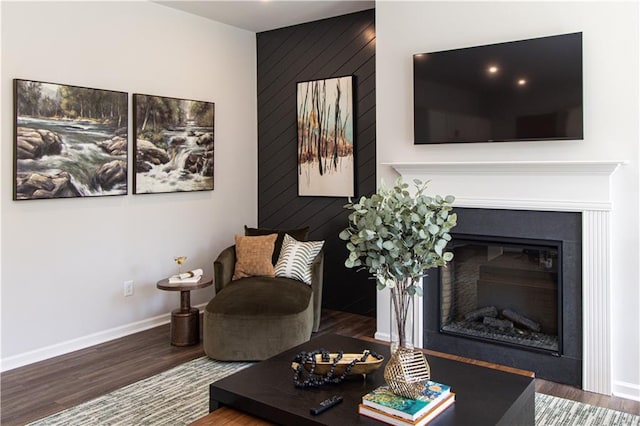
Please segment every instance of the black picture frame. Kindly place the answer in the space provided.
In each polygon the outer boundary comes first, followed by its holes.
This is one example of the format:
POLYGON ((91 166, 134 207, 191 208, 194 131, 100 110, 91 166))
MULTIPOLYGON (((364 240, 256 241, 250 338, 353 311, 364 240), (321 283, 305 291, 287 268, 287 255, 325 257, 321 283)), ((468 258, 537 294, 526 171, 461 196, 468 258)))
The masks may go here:
POLYGON ((14 170, 13 200, 22 200, 126 195, 128 191, 128 94, 123 92, 23 79, 14 79, 14 170))
POLYGON ((211 102, 133 93, 134 174, 133 185, 133 194, 142 194, 200 191, 210 191, 214 189, 214 138, 215 104, 211 102))

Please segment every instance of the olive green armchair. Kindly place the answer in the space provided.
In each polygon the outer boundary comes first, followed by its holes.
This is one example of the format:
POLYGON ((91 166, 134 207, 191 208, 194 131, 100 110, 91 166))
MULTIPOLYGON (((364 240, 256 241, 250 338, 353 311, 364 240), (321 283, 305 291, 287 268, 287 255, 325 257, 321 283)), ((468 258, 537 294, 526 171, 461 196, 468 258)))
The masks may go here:
MULTIPOLYGON (((312 333, 319 329, 321 314, 324 254, 321 249, 311 264, 311 285, 295 279, 282 277, 252 276, 232 280, 236 263, 236 245, 224 249, 214 263, 214 274, 216 294, 205 308, 203 323, 203 343, 205 354, 214 359, 228 361, 242 360, 247 361, 262 360, 309 340, 312 333)), ((288 232, 295 234, 295 231, 278 231, 280 241, 276 241, 273 259, 277 259, 284 234, 288 232)))

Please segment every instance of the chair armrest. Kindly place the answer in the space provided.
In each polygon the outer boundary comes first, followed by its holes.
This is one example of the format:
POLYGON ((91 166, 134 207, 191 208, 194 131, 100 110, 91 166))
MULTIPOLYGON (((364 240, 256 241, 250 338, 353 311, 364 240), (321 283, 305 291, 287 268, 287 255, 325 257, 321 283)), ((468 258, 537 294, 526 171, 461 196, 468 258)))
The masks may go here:
POLYGON ((227 248, 222 251, 214 262, 214 275, 216 294, 231 282, 235 267, 236 259, 235 245, 227 248))
POLYGON ((314 260, 311 266, 312 274, 311 283, 314 299, 314 317, 313 332, 318 332, 321 316, 322 297, 323 283, 323 276, 324 254, 323 250, 321 250, 314 260))

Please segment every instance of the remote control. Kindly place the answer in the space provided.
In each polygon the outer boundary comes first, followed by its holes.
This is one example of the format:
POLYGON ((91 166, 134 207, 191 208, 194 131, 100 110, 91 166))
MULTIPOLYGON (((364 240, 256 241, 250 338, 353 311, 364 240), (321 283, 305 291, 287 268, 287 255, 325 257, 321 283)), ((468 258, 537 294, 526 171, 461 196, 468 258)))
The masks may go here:
POLYGON ((311 408, 310 413, 313 415, 318 415, 335 406, 343 401, 343 396, 335 395, 331 397, 321 402, 320 402, 319 406, 315 408, 311 408))

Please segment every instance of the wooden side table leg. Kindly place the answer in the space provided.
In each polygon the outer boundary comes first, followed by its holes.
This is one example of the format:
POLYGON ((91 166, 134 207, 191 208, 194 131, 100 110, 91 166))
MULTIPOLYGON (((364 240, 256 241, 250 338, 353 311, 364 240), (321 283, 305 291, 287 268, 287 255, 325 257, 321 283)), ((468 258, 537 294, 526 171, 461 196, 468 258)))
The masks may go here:
POLYGON ((181 293, 181 303, 180 307, 183 312, 189 312, 191 307, 190 304, 190 290, 182 290, 181 293))
POLYGON ((200 319, 199 310, 195 308, 191 308, 187 312, 183 312, 182 309, 177 309, 172 311, 171 328, 171 344, 175 346, 187 346, 196 344, 199 342, 200 330, 200 319))
POLYGON ((172 311, 171 332, 171 344, 177 346, 187 346, 199 343, 200 327, 200 323, 199 310, 190 306, 190 290, 182 290, 181 297, 180 309, 172 311))

